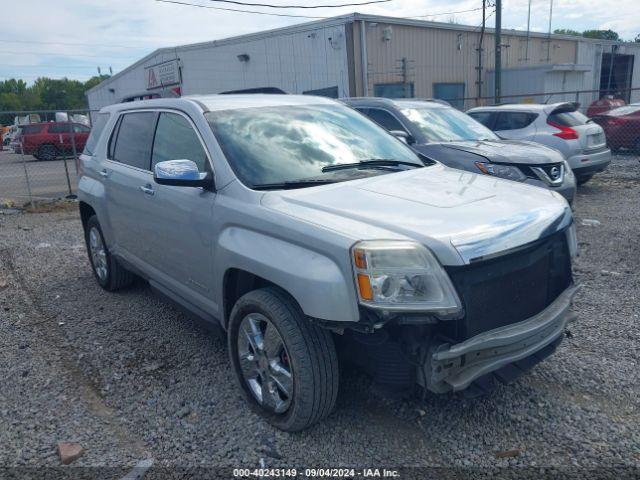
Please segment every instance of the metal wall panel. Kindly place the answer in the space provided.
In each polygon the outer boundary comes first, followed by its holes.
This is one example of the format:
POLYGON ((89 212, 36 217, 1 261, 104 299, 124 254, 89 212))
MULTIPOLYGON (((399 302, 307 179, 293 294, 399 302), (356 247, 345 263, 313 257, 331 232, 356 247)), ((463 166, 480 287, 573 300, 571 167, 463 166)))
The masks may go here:
POLYGON ((349 86, 345 24, 339 25, 324 25, 306 30, 248 39, 243 41, 181 47, 153 55, 87 93, 91 109, 96 109, 118 102, 124 97, 145 93, 145 67, 175 58, 180 58, 182 77, 182 95, 216 93, 224 91, 260 87, 277 87, 291 93, 296 93, 336 86, 341 97, 349 94, 349 86), (240 61, 238 55, 249 55, 249 61, 240 61))

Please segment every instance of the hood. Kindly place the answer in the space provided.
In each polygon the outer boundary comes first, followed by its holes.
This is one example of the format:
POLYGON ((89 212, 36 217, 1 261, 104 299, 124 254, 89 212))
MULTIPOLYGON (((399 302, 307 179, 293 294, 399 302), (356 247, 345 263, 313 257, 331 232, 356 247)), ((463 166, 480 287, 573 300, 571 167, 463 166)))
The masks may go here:
MULTIPOLYGON (((554 149, 532 142, 512 140, 482 140, 478 141, 457 141, 437 144, 442 148, 461 151, 471 153, 482 156, 494 163, 502 163, 536 165, 562 162, 564 158, 560 152, 554 149)), ((419 151, 421 146, 416 146, 419 151)))
POLYGON ((444 265, 461 265, 524 245, 568 226, 571 222, 571 211, 566 202, 560 195, 545 189, 448 168, 441 165, 428 167, 358 180, 310 188, 266 193, 262 198, 263 206, 340 233, 355 240, 409 238, 429 246, 444 265))

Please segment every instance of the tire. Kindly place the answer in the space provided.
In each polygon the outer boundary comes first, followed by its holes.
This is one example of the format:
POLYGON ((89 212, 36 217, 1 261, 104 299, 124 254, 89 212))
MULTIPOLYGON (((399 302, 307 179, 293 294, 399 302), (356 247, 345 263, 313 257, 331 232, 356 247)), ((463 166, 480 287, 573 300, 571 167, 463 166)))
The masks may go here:
POLYGON ((640 155, 640 137, 639 137, 634 141, 633 151, 635 155, 640 155))
POLYGON ((58 156, 58 152, 57 148, 53 145, 49 144, 44 144, 46 145, 41 145, 38 149, 36 158, 40 159, 44 161, 50 161, 55 160, 58 156))
POLYGON ((90 262, 95 277, 99 285, 104 289, 108 291, 115 291, 126 287, 130 285, 134 279, 134 275, 119 264, 119 262, 112 256, 107 247, 104 238, 100 225, 96 216, 94 215, 89 218, 85 227, 85 241, 90 262), (99 253, 100 247, 103 253, 99 253))
POLYGON ((593 178, 593 175, 584 175, 586 176, 576 177, 577 186, 578 184, 579 186, 583 185, 593 178))
POLYGON ((276 288, 269 287, 249 292, 237 301, 231 313, 228 329, 228 344, 230 359, 236 378, 245 397, 252 408, 276 428, 290 432, 300 431, 320 421, 330 414, 335 404, 338 390, 339 372, 337 355, 332 336, 329 332, 311 323, 305 316, 295 301, 282 291, 276 288), (251 349, 247 327, 257 326, 263 340, 263 348, 251 349), (290 384, 277 378, 289 378, 281 373, 283 368, 290 373, 290 384), (267 393, 263 401, 259 400, 256 390, 267 393), (282 344, 281 348, 273 348, 279 338, 282 344), (289 396, 285 387, 289 386, 289 396))

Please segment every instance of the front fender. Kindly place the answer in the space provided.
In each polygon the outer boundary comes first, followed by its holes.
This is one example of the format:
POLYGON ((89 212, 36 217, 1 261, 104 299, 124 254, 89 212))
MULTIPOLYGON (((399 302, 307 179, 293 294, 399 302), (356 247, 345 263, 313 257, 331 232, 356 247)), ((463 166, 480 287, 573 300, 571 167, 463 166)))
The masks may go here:
MULTIPOLYGON (((298 303, 305 314, 312 317, 326 320, 355 322, 359 320, 359 314, 354 283, 350 271, 343 270, 336 261, 305 246, 296 244, 255 231, 239 227, 228 227, 219 237, 218 246, 214 262, 217 274, 218 299, 223 300, 224 274, 228 269, 235 268, 246 271, 263 278, 286 290, 298 303)), ((345 262, 348 262, 348 252, 345 252, 345 262)))

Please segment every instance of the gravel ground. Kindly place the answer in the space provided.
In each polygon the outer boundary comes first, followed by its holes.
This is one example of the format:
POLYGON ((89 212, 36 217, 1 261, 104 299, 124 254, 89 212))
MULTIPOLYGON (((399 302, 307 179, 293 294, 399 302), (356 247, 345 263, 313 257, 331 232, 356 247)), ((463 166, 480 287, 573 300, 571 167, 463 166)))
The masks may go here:
POLYGON ((640 166, 636 157, 618 156, 609 169, 580 189, 575 208, 581 254, 575 265, 575 275, 583 287, 574 306, 580 318, 556 354, 511 386, 501 386, 488 397, 470 400, 459 395, 427 396, 426 400, 385 397, 362 373, 344 371, 336 410, 325 422, 299 434, 280 433, 251 412, 234 385, 223 336, 186 316, 154 294, 142 281, 126 291, 113 294, 102 291, 94 280, 85 253, 79 219, 75 208, 36 214, 0 215, 0 278, 9 284, 0 290, 0 374, 5 380, 0 391, 0 466, 60 466, 55 447, 58 441, 80 442, 86 452, 72 466, 114 466, 123 470, 101 471, 99 478, 119 478, 141 459, 153 458, 156 466, 189 468, 201 466, 254 467, 262 466, 459 467, 468 472, 495 476, 495 468, 517 465, 519 475, 545 467, 567 474, 598 467, 597 473, 623 478, 632 471, 615 467, 640 468, 640 401, 639 397, 640 241, 640 166), (496 452, 516 449, 517 456, 496 459, 496 452), (599 220, 599 226, 583 225, 583 220, 599 220))

